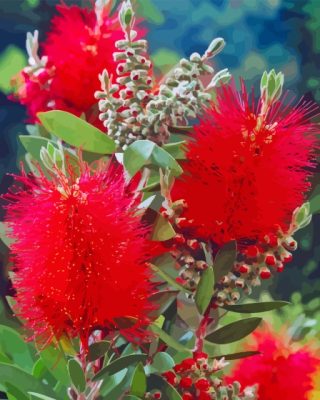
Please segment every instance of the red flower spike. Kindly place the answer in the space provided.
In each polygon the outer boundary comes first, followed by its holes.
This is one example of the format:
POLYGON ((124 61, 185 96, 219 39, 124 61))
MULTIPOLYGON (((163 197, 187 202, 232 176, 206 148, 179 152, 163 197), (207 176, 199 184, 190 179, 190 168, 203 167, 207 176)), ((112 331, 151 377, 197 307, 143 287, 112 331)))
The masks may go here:
POLYGON ((232 383, 236 380, 240 382, 242 387, 252 386, 258 383, 258 396, 259 400, 281 399, 309 400, 316 381, 314 378, 320 367, 320 359, 310 347, 304 346, 297 347, 296 342, 293 346, 285 335, 267 329, 254 332, 249 344, 243 350, 250 351, 261 351, 260 355, 240 360, 236 365, 230 376, 226 378, 227 383, 232 383), (284 378, 290 374, 290 383, 284 378))
MULTIPOLYGON (((99 74, 106 68, 111 75, 116 76, 116 63, 113 58, 113 52, 116 51, 115 42, 124 36, 117 17, 104 14, 99 22, 94 9, 82 8, 76 5, 68 6, 63 4, 56 7, 59 14, 52 19, 52 25, 46 39, 42 44, 42 56, 46 56, 48 60, 44 72, 40 75, 32 75, 22 72, 23 84, 18 93, 18 97, 21 103, 27 107, 31 122, 37 121, 36 113, 53 109, 68 111, 77 115, 86 113, 96 106, 97 101, 94 97, 95 91, 100 90, 99 74)), ((103 126, 97 117, 90 116, 94 119, 90 121, 101 127, 103 126)))
POLYGON ((192 141, 188 144, 187 161, 184 165, 184 175, 176 181, 172 193, 173 199, 185 199, 189 207, 184 212, 183 217, 194 220, 193 226, 198 237, 206 239, 210 238, 216 243, 220 245, 234 239, 240 242, 248 239, 256 241, 267 233, 275 236, 278 232, 277 224, 285 233, 289 228, 293 211, 305 201, 305 195, 309 189, 308 180, 315 165, 315 155, 319 146, 316 134, 320 129, 308 119, 315 112, 316 106, 306 102, 300 102, 296 107, 291 103, 285 106, 280 102, 275 103, 268 111, 266 115, 260 116, 261 104, 254 105, 243 84, 239 93, 233 83, 218 90, 216 102, 204 111, 204 116, 194 129, 192 141), (272 174, 269 173, 272 165, 272 174))
POLYGON ((12 247, 14 271, 13 284, 16 290, 17 312, 37 337, 48 343, 53 336, 60 338, 64 333, 71 337, 80 337, 85 345, 91 332, 96 329, 101 329, 106 333, 119 329, 129 340, 137 341, 145 338, 144 328, 149 324, 148 314, 153 308, 148 299, 154 289, 153 285, 150 281, 151 273, 145 262, 154 255, 155 247, 147 238, 149 231, 140 221, 140 217, 134 214, 134 205, 133 194, 126 188, 122 168, 102 168, 91 173, 87 164, 80 162, 81 173, 78 179, 69 166, 70 178, 58 171, 49 181, 42 173, 40 177, 29 175, 16 178, 22 183, 21 187, 16 186, 4 197, 10 202, 7 208, 6 222, 15 241, 12 247), (122 328, 120 320, 128 317, 134 321, 131 328, 122 328))

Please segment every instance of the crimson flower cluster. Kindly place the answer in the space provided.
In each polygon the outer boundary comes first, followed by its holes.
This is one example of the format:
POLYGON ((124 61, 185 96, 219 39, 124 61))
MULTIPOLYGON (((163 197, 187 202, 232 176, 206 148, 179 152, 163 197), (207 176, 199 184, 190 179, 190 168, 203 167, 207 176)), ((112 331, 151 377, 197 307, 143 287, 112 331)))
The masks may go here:
POLYGON ((15 241, 12 247, 14 270, 13 284, 16 291, 17 312, 36 336, 48 343, 54 335, 57 339, 66 334, 70 337, 80 337, 85 346, 93 330, 100 330, 106 335, 111 331, 119 330, 130 339, 143 338, 147 335, 144 328, 149 322, 148 313, 155 308, 147 299, 155 289, 150 280, 150 270, 145 264, 156 251, 154 243, 148 239, 149 231, 141 222, 141 216, 136 214, 135 208, 136 204, 133 194, 127 187, 124 180, 122 168, 103 166, 92 173, 87 164, 81 161, 79 178, 70 165, 68 176, 58 170, 49 180, 40 170, 40 176, 26 175, 16 178, 19 182, 6 197, 9 202, 6 219, 12 237, 15 241))
POLYGON ((45 67, 31 73, 27 67, 21 72, 22 84, 17 94, 19 101, 26 106, 31 122, 37 121, 36 114, 41 111, 56 109, 72 112, 77 116, 85 112, 90 122, 102 127, 102 123, 98 120, 98 111, 94 94, 100 87, 98 76, 106 67, 110 74, 116 75, 116 65, 112 53, 116 51, 115 42, 122 38, 123 34, 117 17, 112 17, 107 8, 98 19, 96 10, 79 7, 75 5, 69 6, 62 4, 57 6, 58 14, 52 20, 52 26, 41 46, 41 53, 47 60, 45 67))
POLYGON ((280 335, 270 329, 262 331, 258 331, 254 333, 249 345, 246 346, 246 350, 257 350, 261 352, 260 355, 240 360, 235 366, 230 376, 226 378, 227 382, 232 382, 234 378, 240 381, 245 385, 251 385, 258 382, 258 395, 260 400, 283 399, 309 400, 314 387, 314 374, 319 371, 320 363, 320 359, 311 347, 291 344, 289 338, 285 335, 280 335))
POLYGON ((267 111, 263 110, 261 101, 256 105, 247 92, 243 82, 238 92, 234 83, 224 87, 218 92, 217 99, 205 113, 193 130, 192 139, 188 145, 187 160, 184 165, 184 175, 176 183, 173 190, 173 199, 185 199, 187 206, 184 215, 185 223, 194 228, 195 236, 210 239, 219 245, 235 239, 244 246, 262 239, 267 235, 276 235, 280 227, 283 232, 287 232, 293 211, 303 203, 310 186, 308 180, 315 165, 315 153, 318 147, 316 134, 319 130, 309 119, 315 110, 315 105, 301 101, 297 106, 275 102, 267 111))

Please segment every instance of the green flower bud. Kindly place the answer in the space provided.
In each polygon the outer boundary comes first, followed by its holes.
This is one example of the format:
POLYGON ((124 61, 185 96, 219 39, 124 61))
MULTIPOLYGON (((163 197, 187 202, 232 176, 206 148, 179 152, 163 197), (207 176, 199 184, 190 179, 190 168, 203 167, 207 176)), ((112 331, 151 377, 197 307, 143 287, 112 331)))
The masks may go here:
POLYGON ((205 57, 207 58, 211 58, 213 57, 220 52, 221 52, 225 45, 226 44, 223 38, 215 38, 210 44, 208 48, 205 53, 205 57))

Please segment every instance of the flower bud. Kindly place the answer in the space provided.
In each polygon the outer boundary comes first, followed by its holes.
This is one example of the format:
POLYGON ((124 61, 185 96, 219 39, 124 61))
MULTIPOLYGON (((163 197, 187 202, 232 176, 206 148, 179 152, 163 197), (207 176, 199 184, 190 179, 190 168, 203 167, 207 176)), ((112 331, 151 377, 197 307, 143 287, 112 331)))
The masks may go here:
POLYGON ((226 44, 223 38, 215 38, 210 44, 208 48, 205 53, 205 57, 207 58, 211 58, 220 52, 221 52, 225 45, 226 44))

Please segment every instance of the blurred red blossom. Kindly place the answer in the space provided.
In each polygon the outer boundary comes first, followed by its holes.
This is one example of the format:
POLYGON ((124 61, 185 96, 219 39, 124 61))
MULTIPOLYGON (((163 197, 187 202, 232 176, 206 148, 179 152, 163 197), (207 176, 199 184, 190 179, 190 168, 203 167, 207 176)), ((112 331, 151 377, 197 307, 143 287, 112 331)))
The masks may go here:
POLYGON ((196 228, 197 234, 221 244, 233 239, 240 241, 261 239, 267 234, 276 234, 280 228, 286 233, 290 224, 293 210, 302 204, 309 187, 308 179, 314 166, 315 153, 318 147, 316 133, 320 130, 310 120, 316 109, 316 105, 302 100, 295 106, 290 102, 286 106, 282 101, 274 103, 267 111, 263 112, 262 102, 255 104, 253 97, 249 96, 243 82, 238 92, 234 83, 224 87, 218 92, 216 102, 212 104, 193 131, 193 140, 188 144, 187 160, 184 165, 185 175, 174 184, 173 199, 183 198, 188 206, 183 216, 196 228))
POLYGON ((235 378, 244 385, 251 385, 258 384, 258 395, 260 400, 272 400, 285 399, 308 400, 311 393, 314 388, 314 375, 320 366, 320 359, 310 347, 292 344, 287 336, 275 332, 270 329, 264 329, 253 334, 253 342, 246 346, 246 350, 258 350, 262 354, 248 358, 243 359, 237 363, 227 380, 230 384, 235 378))
POLYGON ((102 330, 105 334, 118 329, 130 340, 143 339, 146 334, 144 329, 149 321, 149 311, 155 309, 148 299, 155 287, 150 281, 150 271, 145 263, 157 252, 154 243, 148 240, 149 230, 141 222, 141 217, 135 213, 136 202, 131 191, 125 185, 122 167, 102 168, 90 173, 88 165, 81 161, 81 172, 78 178, 70 165, 68 177, 58 170, 50 180, 42 173, 39 177, 24 174, 17 178, 18 182, 5 197, 8 201, 6 220, 12 236, 15 241, 12 247, 14 271, 13 284, 16 290, 17 312, 26 322, 27 327, 32 329, 36 336, 47 342, 54 336, 58 338, 67 333, 71 337, 79 336, 85 344, 91 332, 96 329, 102 330))
POLYGON ((77 115, 86 113, 90 121, 102 127, 102 123, 98 120, 98 110, 94 108, 96 101, 94 94, 100 87, 98 76, 106 67, 110 74, 116 75, 116 64, 113 59, 113 52, 116 51, 115 42, 124 36, 117 18, 110 15, 110 11, 107 9, 99 14, 94 9, 82 8, 76 5, 68 6, 64 4, 56 6, 59 13, 52 20, 52 25, 45 40, 40 46, 42 50, 41 55, 48 58, 45 67, 33 72, 27 67, 22 73, 22 84, 17 94, 20 102, 26 106, 31 122, 36 121, 36 112, 58 109, 71 112, 77 115))

